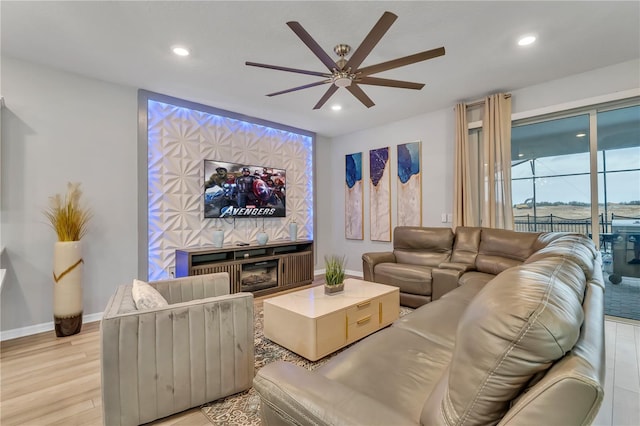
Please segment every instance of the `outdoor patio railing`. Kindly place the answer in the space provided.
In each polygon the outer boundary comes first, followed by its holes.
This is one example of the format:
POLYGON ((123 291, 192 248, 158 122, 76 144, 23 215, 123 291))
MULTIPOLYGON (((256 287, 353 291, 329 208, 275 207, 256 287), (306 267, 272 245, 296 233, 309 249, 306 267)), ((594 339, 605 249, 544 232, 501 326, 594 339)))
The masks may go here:
POLYGON ((524 232, 567 232, 583 234, 587 236, 591 236, 591 218, 577 219, 564 218, 553 214, 542 216, 535 216, 527 214, 527 215, 514 216, 514 230, 524 232))
MULTIPOLYGON (((592 229, 590 218, 579 219, 571 218, 566 218, 551 214, 543 216, 535 216, 529 214, 525 215, 518 215, 514 216, 514 230, 524 232, 566 232, 579 233, 591 237, 592 229)), ((640 219, 640 217, 633 217, 617 215, 613 213, 611 215, 611 220, 605 220, 603 213, 599 214, 599 226, 598 231, 602 237, 608 235, 611 231, 611 221, 615 219, 640 219)))

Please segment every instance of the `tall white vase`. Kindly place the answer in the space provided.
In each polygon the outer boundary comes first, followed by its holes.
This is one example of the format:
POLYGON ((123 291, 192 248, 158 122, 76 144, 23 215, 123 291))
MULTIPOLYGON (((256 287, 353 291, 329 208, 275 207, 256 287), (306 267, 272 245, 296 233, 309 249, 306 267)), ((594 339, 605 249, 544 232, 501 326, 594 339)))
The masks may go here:
POLYGON ((69 242, 56 242, 54 247, 53 268, 54 289, 53 308, 55 331, 58 338, 79 333, 82 325, 83 306, 83 291, 82 286, 83 270, 82 247, 80 241, 71 241, 69 242))

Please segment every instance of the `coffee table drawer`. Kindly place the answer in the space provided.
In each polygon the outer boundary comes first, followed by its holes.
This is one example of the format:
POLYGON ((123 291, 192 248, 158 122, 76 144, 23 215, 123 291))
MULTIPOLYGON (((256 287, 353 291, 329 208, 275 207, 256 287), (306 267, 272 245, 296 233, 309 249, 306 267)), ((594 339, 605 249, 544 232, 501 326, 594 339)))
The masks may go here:
POLYGON ((377 325, 378 321, 378 299, 374 298, 357 304, 348 308, 347 307, 347 312, 348 324, 353 324, 362 319, 368 316, 372 316, 372 321, 374 318, 377 325))
MULTIPOLYGON (((347 341, 350 343, 354 341, 358 340, 372 333, 377 330, 379 325, 377 312, 374 314, 368 314, 360 316, 356 321, 352 323, 350 322, 347 326, 347 341)), ((379 304, 375 303, 376 307, 379 304)))

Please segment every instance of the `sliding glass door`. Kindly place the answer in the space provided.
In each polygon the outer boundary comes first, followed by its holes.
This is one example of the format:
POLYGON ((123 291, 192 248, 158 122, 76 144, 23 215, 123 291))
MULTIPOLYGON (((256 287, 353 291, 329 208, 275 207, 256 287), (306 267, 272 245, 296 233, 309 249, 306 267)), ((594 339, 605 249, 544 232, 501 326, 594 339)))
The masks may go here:
POLYGON ((640 106, 636 100, 625 104, 596 106, 569 114, 514 123, 512 130, 512 192, 515 229, 521 231, 562 231, 582 233, 592 238, 597 242, 603 258, 605 283, 607 287, 605 294, 605 314, 640 320, 640 106))

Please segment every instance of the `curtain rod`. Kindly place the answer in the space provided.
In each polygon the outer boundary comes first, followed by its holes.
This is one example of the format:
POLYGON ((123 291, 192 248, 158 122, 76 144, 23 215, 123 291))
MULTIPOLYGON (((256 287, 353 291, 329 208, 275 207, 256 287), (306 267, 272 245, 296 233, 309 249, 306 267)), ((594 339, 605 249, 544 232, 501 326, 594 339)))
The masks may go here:
MULTIPOLYGON (((465 104, 467 108, 481 105, 485 103, 485 99, 480 99, 482 100, 479 100, 468 103, 465 104)), ((504 98, 507 99, 511 97, 511 95, 512 94, 508 93, 504 95, 504 98)))

